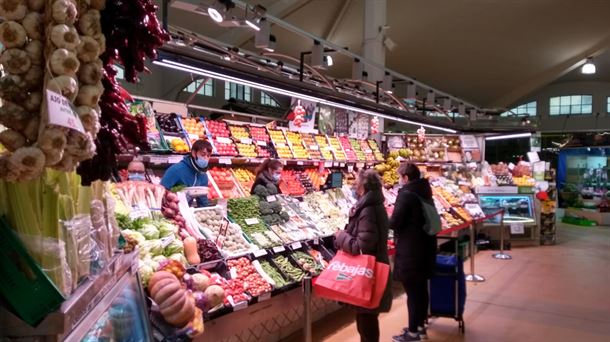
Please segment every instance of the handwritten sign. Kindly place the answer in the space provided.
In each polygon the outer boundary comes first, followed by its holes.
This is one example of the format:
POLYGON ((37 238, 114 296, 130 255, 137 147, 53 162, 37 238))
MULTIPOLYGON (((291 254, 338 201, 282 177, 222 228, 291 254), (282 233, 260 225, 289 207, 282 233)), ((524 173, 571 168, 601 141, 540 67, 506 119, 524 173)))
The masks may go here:
POLYGON ((255 251, 254 250, 253 255, 257 258, 267 255, 267 253, 265 249, 260 249, 255 251))
POLYGON ((302 246, 301 242, 295 242, 291 244, 291 247, 293 250, 300 249, 302 246))
POLYGON ((248 225, 254 225, 259 223, 259 222, 258 218, 247 218, 249 219, 245 219, 245 223, 248 225))
POLYGON ((285 251, 285 250, 284 246, 275 246, 277 247, 273 247, 273 252, 276 253, 280 253, 285 251))
POLYGON ((510 226, 511 234, 524 234, 524 227, 523 223, 511 223, 510 226))
POLYGON ((46 90, 47 104, 48 108, 49 124, 56 125, 73 129, 82 133, 86 133, 81 121, 71 101, 62 95, 50 90, 46 90))

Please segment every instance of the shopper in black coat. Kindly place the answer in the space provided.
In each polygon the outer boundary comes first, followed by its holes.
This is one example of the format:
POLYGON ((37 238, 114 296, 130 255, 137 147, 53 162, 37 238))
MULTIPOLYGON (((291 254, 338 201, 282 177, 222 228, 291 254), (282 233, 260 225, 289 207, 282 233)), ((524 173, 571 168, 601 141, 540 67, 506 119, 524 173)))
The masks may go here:
MULTIPOLYGON (((353 255, 363 254, 375 256, 377 262, 389 264, 389 260, 387 248, 388 230, 388 219, 384 204, 384 197, 382 191, 382 183, 377 173, 373 169, 359 172, 356 182, 356 191, 358 200, 350 212, 349 222, 345 229, 336 233, 335 247, 353 255)), ((382 312, 389 312, 392 304, 391 279, 388 279, 384 293, 379 306, 373 310, 360 307, 355 307, 357 314, 356 318, 357 328, 361 338, 361 342, 379 342, 379 330, 378 315, 382 312)))
POLYGON ((257 168, 256 173, 256 177, 250 191, 253 195, 255 192, 254 190, 258 185, 262 185, 264 187, 274 189, 274 194, 280 193, 279 188, 279 183, 281 175, 283 168, 283 163, 276 159, 267 159, 257 168))
POLYGON ((434 272, 436 261, 437 240, 435 236, 431 236, 423 229, 425 218, 421 201, 427 201, 433 205, 432 190, 427 179, 423 179, 417 166, 406 162, 398 168, 399 177, 404 185, 399 191, 390 222, 390 228, 394 231, 396 247, 394 279, 402 282, 407 294, 409 321, 408 331, 404 331, 403 335, 395 336, 393 341, 419 341, 420 337, 425 338, 426 334, 424 323, 427 317, 429 298, 427 283, 434 272))

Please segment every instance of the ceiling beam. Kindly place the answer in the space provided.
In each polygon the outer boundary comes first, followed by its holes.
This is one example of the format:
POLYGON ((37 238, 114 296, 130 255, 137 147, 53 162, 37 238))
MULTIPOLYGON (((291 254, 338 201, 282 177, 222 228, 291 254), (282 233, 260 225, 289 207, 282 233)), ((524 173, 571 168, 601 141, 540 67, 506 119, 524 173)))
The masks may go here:
POLYGON ((340 9, 337 11, 337 15, 333 17, 335 17, 336 18, 328 29, 323 36, 325 40, 331 41, 335 34, 337 30, 340 26, 351 4, 352 0, 344 0, 344 2, 340 9))
POLYGON ((533 78, 525 82, 520 86, 514 89, 507 94, 493 101, 488 107, 495 108, 505 108, 514 104, 519 100, 537 90, 545 86, 564 75, 581 66, 588 56, 598 56, 610 47, 610 35, 592 47, 575 55, 571 58, 544 71, 540 73, 533 78))

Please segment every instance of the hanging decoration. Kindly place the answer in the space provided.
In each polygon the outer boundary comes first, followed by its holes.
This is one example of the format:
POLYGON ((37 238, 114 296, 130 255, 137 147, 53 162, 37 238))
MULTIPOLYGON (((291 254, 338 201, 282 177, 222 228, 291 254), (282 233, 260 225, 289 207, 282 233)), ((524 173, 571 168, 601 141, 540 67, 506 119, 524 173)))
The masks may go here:
POLYGON ((424 127, 422 126, 417 130, 418 138, 420 142, 424 142, 426 138, 426 131, 424 127))
POLYGON ((379 133, 379 119, 377 116, 373 116, 370 121, 370 127, 371 127, 370 132, 373 136, 374 135, 379 133))

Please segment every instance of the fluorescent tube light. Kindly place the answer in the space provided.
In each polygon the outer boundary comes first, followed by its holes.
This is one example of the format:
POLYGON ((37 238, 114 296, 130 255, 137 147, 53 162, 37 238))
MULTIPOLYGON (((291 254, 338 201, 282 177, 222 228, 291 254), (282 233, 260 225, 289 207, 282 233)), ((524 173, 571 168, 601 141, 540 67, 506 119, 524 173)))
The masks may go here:
POLYGON ((489 141, 496 140, 500 140, 514 138, 522 138, 531 137, 532 134, 530 133, 520 133, 516 134, 512 134, 495 136, 490 136, 485 138, 485 140, 489 141))
POLYGON ((261 29, 255 22, 248 19, 244 21, 250 27, 256 31, 260 31, 261 29))
POLYGON ((199 68, 180 63, 166 59, 160 61, 156 60, 152 64, 163 66, 177 70, 231 82, 248 86, 268 92, 285 95, 309 101, 327 105, 351 111, 358 112, 374 116, 378 116, 386 119, 413 125, 426 127, 450 133, 457 133, 457 131, 452 129, 413 121, 401 118, 394 117, 387 115, 351 106, 338 103, 315 97, 294 92, 284 89, 246 80, 212 71, 199 68))

